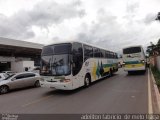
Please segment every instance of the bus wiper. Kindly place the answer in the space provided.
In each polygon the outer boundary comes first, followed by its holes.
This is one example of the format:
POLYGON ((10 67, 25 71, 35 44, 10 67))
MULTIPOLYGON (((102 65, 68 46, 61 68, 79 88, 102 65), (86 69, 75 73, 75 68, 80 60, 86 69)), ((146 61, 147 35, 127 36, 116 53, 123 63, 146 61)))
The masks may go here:
POLYGON ((58 60, 57 62, 55 57, 53 64, 52 62, 52 66, 54 67, 58 66, 58 62, 57 64, 58 60))
POLYGON ((58 61, 57 62, 55 57, 53 64, 52 62, 52 66, 54 67, 59 66, 63 66, 63 61, 62 63, 63 59, 61 59, 58 61), (59 64, 58 65, 58 63, 59 63, 59 64))

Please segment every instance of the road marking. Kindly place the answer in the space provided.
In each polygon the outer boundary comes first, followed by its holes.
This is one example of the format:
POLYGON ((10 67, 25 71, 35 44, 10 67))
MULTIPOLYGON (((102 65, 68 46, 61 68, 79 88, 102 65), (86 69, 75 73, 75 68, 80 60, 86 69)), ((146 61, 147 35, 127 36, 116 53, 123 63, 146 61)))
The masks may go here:
POLYGON ((150 77, 150 73, 148 68, 148 112, 149 114, 153 114, 152 100, 151 91, 151 85, 150 81, 151 81, 150 77))
POLYGON ((54 95, 48 95, 50 96, 43 97, 34 101, 30 102, 26 104, 22 105, 22 107, 26 107, 31 105, 34 104, 38 103, 49 98, 53 96, 54 95))

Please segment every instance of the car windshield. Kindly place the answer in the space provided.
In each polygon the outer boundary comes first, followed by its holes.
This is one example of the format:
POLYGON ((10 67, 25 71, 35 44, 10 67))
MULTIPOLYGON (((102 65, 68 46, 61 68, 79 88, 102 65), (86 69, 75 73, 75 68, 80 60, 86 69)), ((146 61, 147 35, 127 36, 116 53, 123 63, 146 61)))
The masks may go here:
POLYGON ((44 47, 42 51, 41 64, 41 68, 40 73, 41 75, 54 76, 69 75, 71 73, 70 62, 71 45, 72 44, 58 44, 60 45, 55 45, 44 47))
POLYGON ((13 75, 7 75, 9 76, 4 79, 5 80, 7 80, 16 74, 11 74, 13 75))
POLYGON ((5 74, 3 74, 5 78, 9 77, 9 75, 4 73, 5 74))

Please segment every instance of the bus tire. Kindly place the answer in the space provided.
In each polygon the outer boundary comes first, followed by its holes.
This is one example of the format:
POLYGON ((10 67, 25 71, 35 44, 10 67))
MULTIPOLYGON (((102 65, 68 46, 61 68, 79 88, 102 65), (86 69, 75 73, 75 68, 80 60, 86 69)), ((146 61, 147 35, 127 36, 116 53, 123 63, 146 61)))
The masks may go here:
POLYGON ((132 71, 128 71, 128 75, 131 75, 133 72, 132 71))
POLYGON ((91 77, 88 73, 85 77, 84 84, 85 87, 88 87, 91 83, 91 77))
POLYGON ((112 77, 113 76, 113 72, 111 68, 109 72, 109 77, 112 77))
POLYGON ((112 71, 115 72, 115 68, 114 67, 112 71))
POLYGON ((9 87, 5 85, 1 86, 0 87, 0 94, 5 94, 9 92, 9 87))
POLYGON ((146 72, 146 69, 142 71, 143 74, 147 73, 146 72))

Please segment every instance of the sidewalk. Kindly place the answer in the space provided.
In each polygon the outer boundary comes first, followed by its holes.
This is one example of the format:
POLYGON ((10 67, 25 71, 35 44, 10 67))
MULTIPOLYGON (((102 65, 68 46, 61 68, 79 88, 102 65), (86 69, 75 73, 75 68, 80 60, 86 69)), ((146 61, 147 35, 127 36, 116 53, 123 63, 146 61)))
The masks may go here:
POLYGON ((150 78, 151 82, 150 80, 151 84, 151 90, 152 102, 153 110, 153 114, 160 114, 160 94, 158 88, 156 84, 156 82, 153 75, 151 70, 149 70, 150 78))

